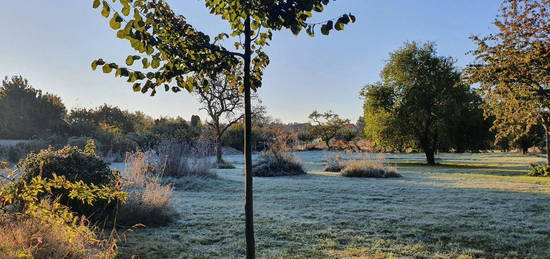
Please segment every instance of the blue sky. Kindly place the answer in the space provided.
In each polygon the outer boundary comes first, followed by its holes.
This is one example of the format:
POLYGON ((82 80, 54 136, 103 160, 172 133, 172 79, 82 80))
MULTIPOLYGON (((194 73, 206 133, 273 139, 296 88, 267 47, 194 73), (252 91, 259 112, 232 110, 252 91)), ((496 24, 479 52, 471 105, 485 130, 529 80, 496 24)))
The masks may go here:
MULTIPOLYGON (((296 37, 288 31, 277 32, 267 51, 272 62, 265 72, 264 82, 259 94, 270 115, 286 122, 306 122, 308 114, 315 109, 320 111, 331 110, 354 121, 362 114, 362 102, 358 96, 361 86, 379 80, 379 72, 390 52, 402 46, 405 41, 433 41, 437 43, 439 55, 455 57, 458 67, 463 67, 473 59, 466 53, 475 47, 468 36, 486 34, 496 31, 492 24, 501 2, 496 0, 339 0, 330 5, 324 13, 315 15, 313 20, 321 21, 351 11, 357 18, 357 22, 346 27, 345 31, 311 38, 303 33, 296 37)), ((104 103, 113 104, 132 111, 139 110, 155 117, 164 116, 181 116, 188 119, 192 114, 205 115, 198 111, 199 105, 195 97, 183 92, 177 94, 161 92, 154 97, 133 93, 130 85, 123 80, 90 69, 90 62, 99 57, 122 63, 128 54, 133 53, 127 42, 116 38, 107 21, 92 6, 92 0, 4 0, 0 9, 0 76, 24 75, 34 87, 59 95, 68 107, 94 107, 104 103)), ((201 0, 168 0, 175 12, 184 15, 196 28, 211 35, 228 31, 228 25, 218 17, 209 14, 201 0)))

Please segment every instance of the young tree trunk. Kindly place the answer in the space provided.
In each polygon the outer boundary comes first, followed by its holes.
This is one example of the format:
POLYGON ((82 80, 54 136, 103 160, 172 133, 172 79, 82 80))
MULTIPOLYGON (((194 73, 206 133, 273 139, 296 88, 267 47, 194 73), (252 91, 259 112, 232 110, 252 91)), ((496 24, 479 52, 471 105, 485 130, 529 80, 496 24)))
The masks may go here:
POLYGON ((244 76, 245 112, 244 146, 245 172, 245 203, 244 207, 245 211, 245 226, 246 248, 246 259, 255 259, 255 244, 253 218, 253 199, 252 168, 251 145, 252 118, 251 105, 251 80, 250 76, 251 64, 251 36, 252 32, 250 26, 250 15, 245 20, 245 42, 244 47, 245 51, 244 60, 244 76))
POLYGON ((546 126, 545 127, 545 133, 546 145, 546 149, 547 165, 550 166, 550 127, 546 126))
POLYGON ((222 156, 222 149, 221 136, 218 136, 216 140, 216 163, 219 165, 224 163, 222 156))
POLYGON ((327 147, 327 150, 330 150, 330 139, 326 140, 325 141, 327 147))

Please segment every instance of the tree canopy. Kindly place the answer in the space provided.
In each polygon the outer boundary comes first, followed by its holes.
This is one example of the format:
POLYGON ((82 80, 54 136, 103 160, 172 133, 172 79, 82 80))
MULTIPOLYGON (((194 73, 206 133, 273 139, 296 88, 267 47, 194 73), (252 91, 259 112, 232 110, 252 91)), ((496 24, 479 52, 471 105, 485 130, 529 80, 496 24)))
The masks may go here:
POLYGON ((351 122, 347 119, 343 119, 335 113, 331 111, 321 113, 314 111, 309 115, 309 119, 315 124, 310 128, 309 133, 310 135, 318 138, 325 142, 326 146, 330 151, 330 141, 338 136, 342 136, 347 135, 345 129, 345 125, 351 122))
POLYGON ((9 79, 7 77, 3 80, 0 89, 0 138, 17 139, 27 139, 42 136, 46 134, 54 134, 58 132, 65 123, 63 120, 66 113, 66 109, 60 98, 55 95, 43 92, 32 87, 27 80, 20 76, 14 76, 9 79))
MULTIPOLYGON (((472 37, 478 46, 473 52, 476 59, 466 70, 470 82, 479 83, 484 95, 485 102, 484 109, 487 115, 495 118, 493 128, 498 132, 497 141, 508 136, 521 136, 528 133, 533 126, 540 125, 544 127, 547 135, 550 129, 550 75, 549 0, 505 0, 497 18, 494 22, 499 32, 482 37, 472 37)), ((548 150, 550 144, 546 144, 548 150)))
POLYGON ((450 145, 454 142, 459 142, 476 135, 471 133, 476 130, 469 127, 465 122, 472 120, 471 124, 474 128, 483 122, 479 106, 479 99, 469 86, 463 83, 459 72, 454 65, 454 60, 449 57, 438 56, 433 43, 420 44, 412 42, 406 43, 404 47, 390 54, 390 58, 381 73, 382 81, 364 87, 361 94, 365 100, 364 107, 365 134, 379 146, 392 150, 403 150, 408 148, 419 149, 425 153, 428 164, 435 164, 435 152, 450 145))

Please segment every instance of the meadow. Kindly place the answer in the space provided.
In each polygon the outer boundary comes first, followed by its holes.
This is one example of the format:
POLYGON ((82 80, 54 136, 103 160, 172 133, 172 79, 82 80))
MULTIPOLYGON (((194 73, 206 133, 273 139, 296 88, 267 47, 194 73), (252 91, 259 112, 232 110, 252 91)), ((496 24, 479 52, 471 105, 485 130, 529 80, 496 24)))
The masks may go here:
MULTIPOLYGON (((530 163, 543 161, 543 157, 519 155, 510 153, 455 154, 444 153, 438 155, 440 166, 421 165, 423 154, 385 154, 385 161, 398 169, 403 177, 384 179, 342 177, 336 174, 322 171, 325 159, 333 152, 297 152, 308 173, 302 176, 262 178, 254 177, 254 213, 258 257, 263 258, 500 258, 547 258, 550 254, 550 179, 525 176, 530 163)), ((125 259, 135 255, 142 258, 239 258, 245 255, 243 200, 243 166, 241 156, 228 156, 224 159, 236 164, 236 169, 213 169, 219 177, 213 179, 203 179, 190 177, 168 180, 175 184, 173 203, 180 216, 172 223, 165 227, 137 229, 127 234, 127 239, 120 242, 120 256, 125 259)), ((342 153, 345 158, 355 158, 362 154, 342 153)))

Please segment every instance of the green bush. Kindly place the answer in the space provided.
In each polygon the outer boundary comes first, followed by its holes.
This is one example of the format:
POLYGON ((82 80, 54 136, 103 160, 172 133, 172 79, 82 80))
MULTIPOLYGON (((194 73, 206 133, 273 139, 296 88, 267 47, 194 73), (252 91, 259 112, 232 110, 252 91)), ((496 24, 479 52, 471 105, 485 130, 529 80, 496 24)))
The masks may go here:
POLYGON ((17 164, 17 168, 23 172, 22 178, 26 181, 30 181, 32 178, 40 175, 45 178, 50 178, 53 173, 64 176, 70 181, 82 181, 87 184, 106 185, 113 185, 118 179, 118 173, 110 169, 107 163, 94 154, 87 153, 75 146, 67 146, 59 150, 55 150, 51 147, 43 150, 37 153, 31 153, 17 164))
MULTIPOLYGON (((96 186, 102 186, 117 187, 120 177, 118 172, 110 169, 106 163, 92 152, 85 152, 77 147, 71 146, 67 146, 57 151, 51 147, 43 150, 38 153, 31 153, 17 164, 17 169, 22 171, 21 180, 27 183, 31 183, 32 179, 39 176, 45 179, 51 179, 54 174, 65 177, 68 181, 77 182, 81 181, 85 184, 92 184, 96 186)), ((89 216, 94 215, 93 219, 109 219, 115 207, 115 205, 101 202, 96 202, 93 206, 75 202, 69 198, 70 192, 61 190, 55 194, 60 196, 60 203, 70 207, 73 211, 83 215, 89 216)))
POLYGON ((531 164, 530 167, 531 168, 528 173, 529 176, 545 177, 549 177, 550 175, 550 166, 543 164, 531 164))
MULTIPOLYGON (((60 203, 60 200, 56 199, 59 193, 70 193, 68 198, 76 203, 92 205, 98 203, 107 204, 122 203, 128 198, 128 194, 115 187, 87 185, 82 182, 71 182, 62 176, 52 175, 51 178, 34 177, 30 182, 25 182, 21 179, 14 181, 0 182, 0 258, 113 258, 116 254, 116 239, 103 240, 93 231, 97 228, 89 224, 86 218, 75 215, 70 208, 60 203)), ((6 167, 6 163, 0 163, 0 170, 10 175, 15 174, 12 170, 6 167)))

